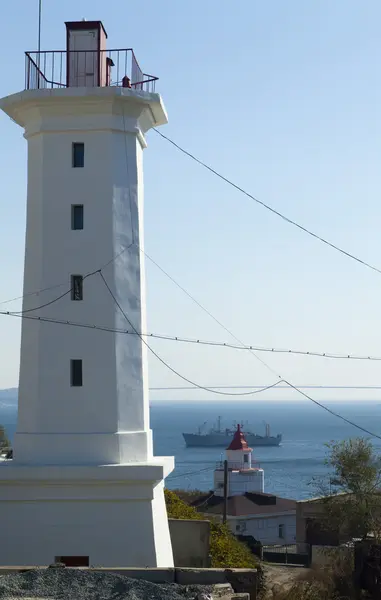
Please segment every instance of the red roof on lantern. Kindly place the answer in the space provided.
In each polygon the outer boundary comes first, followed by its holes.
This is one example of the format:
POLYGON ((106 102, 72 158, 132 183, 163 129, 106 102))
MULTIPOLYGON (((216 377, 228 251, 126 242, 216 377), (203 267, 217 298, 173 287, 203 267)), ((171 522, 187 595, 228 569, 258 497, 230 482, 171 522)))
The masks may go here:
POLYGON ((249 447, 247 442, 244 436, 244 434, 241 430, 241 427, 239 423, 237 426, 237 430, 235 433, 232 441, 227 449, 228 450, 245 450, 250 451, 253 449, 249 448, 249 447))

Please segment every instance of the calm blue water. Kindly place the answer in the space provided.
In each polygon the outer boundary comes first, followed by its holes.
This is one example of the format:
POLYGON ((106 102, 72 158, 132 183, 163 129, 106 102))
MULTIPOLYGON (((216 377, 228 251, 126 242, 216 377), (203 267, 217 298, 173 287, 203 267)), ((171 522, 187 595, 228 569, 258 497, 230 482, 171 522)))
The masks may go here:
MULTIPOLYGON (((254 456, 265 472, 265 491, 292 498, 301 499, 314 495, 314 490, 310 483, 313 477, 318 477, 325 474, 324 458, 326 454, 325 444, 330 441, 365 435, 311 403, 305 402, 268 402, 264 401, 246 402, 233 402, 155 403, 151 406, 151 423, 154 433, 154 447, 156 455, 174 455, 176 459, 176 469, 166 482, 168 488, 198 489, 207 490, 212 488, 213 471, 199 471, 206 468, 213 469, 216 461, 220 460, 222 451, 218 448, 186 448, 181 435, 183 431, 192 432, 206 420, 210 426, 216 421, 218 415, 222 415, 222 426, 231 426, 234 421, 249 421, 257 433, 263 433, 264 429, 263 421, 270 422, 272 434, 282 433, 284 440, 279 448, 254 448, 254 456)), ((327 406, 375 433, 381 436, 381 404, 376 402, 324 402, 327 406)), ((4 424, 11 439, 14 433, 16 416, 14 411, 0 412, 0 423, 4 424)), ((381 451, 381 440, 373 439, 374 445, 381 451)))

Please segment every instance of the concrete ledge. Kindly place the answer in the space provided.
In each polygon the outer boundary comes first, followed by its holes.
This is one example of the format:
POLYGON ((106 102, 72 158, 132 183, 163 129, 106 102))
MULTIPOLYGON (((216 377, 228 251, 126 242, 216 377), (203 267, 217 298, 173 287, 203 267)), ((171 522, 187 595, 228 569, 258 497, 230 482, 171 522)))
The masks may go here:
POLYGON ((175 571, 176 583, 180 585, 207 585, 224 584, 228 583, 226 576, 225 569, 213 568, 212 569, 206 568, 199 569, 189 568, 176 568, 175 571))
POLYGON ((171 584, 176 583, 176 576, 174 568, 89 568, 88 570, 95 572, 104 572, 129 577, 133 579, 141 579, 152 583, 163 584, 171 584))

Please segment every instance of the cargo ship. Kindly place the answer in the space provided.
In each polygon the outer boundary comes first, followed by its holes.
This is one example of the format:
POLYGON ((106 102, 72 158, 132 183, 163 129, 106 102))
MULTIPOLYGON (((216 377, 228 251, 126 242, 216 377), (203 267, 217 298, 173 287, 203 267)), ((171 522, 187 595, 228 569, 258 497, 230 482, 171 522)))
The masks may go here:
MULTIPOLYGON (((217 426, 213 427, 207 431, 203 431, 206 423, 199 427, 197 433, 182 433, 187 447, 227 447, 231 442, 236 430, 236 424, 233 428, 221 429, 221 417, 218 417, 217 426)), ((270 426, 265 423, 265 435, 260 435, 253 432, 241 424, 241 428, 245 433, 245 438, 250 447, 269 446, 279 446, 282 440, 282 435, 271 436, 270 431, 270 426)))

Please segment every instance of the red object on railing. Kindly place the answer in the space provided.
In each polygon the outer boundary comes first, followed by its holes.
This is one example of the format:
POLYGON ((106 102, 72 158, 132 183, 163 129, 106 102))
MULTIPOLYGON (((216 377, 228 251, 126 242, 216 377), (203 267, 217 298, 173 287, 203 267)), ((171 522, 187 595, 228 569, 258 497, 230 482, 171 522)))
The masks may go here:
POLYGON ((123 77, 122 82, 122 87, 127 88, 131 88, 131 81, 130 79, 127 75, 123 77))
POLYGON ((156 82, 159 78, 143 73, 135 56, 133 49, 123 49, 87 51, 56 51, 26 52, 25 89, 37 89, 52 88, 115 86, 128 87, 154 93, 156 82), (70 78, 68 74, 68 64, 70 68, 70 78))

